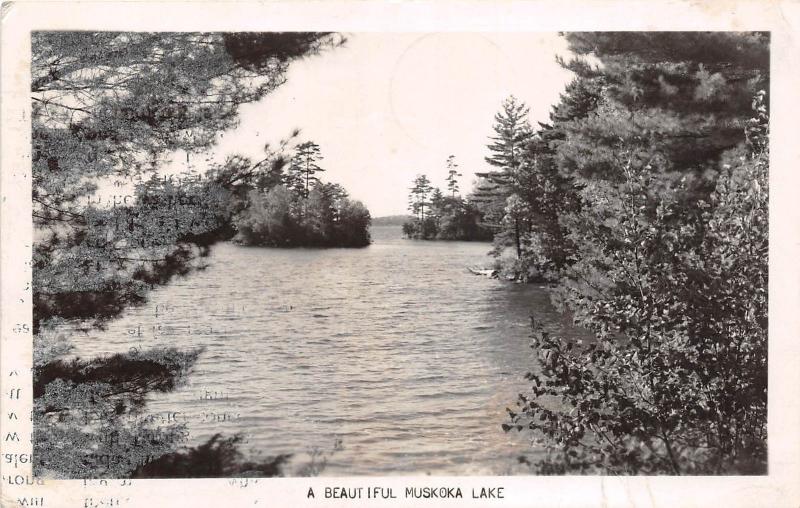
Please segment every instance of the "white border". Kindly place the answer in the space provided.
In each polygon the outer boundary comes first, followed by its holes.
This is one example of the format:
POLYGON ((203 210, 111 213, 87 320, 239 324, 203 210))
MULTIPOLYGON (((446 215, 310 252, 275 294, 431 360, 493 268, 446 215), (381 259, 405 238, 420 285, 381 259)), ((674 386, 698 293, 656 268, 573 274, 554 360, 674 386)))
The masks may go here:
POLYGON ((0 377, 2 408, 0 435, 1 506, 19 506, 18 497, 44 498, 45 506, 114 506, 137 507, 168 506, 411 506, 537 506, 792 507, 800 507, 800 339, 799 217, 797 204, 799 156, 796 125, 800 110, 796 96, 800 88, 800 3, 792 1, 560 1, 361 1, 185 2, 4 2, 2 12, 2 74, 0 158, 0 284, 3 293, 0 302, 0 377), (8 464, 5 454, 29 451, 31 391, 31 336, 11 332, 15 323, 31 322, 28 261, 32 235, 30 195, 30 166, 29 31, 42 29, 129 30, 165 31, 280 30, 367 32, 623 30, 772 30, 770 232, 769 475, 761 477, 405 477, 303 478, 245 480, 134 480, 130 486, 114 479, 101 486, 100 481, 47 481, 44 485, 10 486, 16 475, 30 476, 30 466, 8 464), (398 499, 389 501, 324 499, 324 486, 393 486, 398 499), (406 486, 461 486, 465 499, 406 501, 401 493, 406 486), (471 486, 504 486, 505 500, 471 501, 471 486), (21 443, 4 441, 9 431, 19 432, 21 443), (21 387, 23 398, 10 399, 10 390, 21 387), (9 422, 7 415, 13 409, 22 420, 9 422), (308 500, 305 493, 313 485, 317 498, 308 500))

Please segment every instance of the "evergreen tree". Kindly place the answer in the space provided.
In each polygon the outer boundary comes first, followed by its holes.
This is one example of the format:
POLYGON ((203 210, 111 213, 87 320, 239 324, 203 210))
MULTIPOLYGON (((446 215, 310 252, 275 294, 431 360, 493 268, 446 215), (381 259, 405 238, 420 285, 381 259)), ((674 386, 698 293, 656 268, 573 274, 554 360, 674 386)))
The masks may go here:
POLYGON ((430 201, 430 205, 432 213, 441 212, 445 201, 445 197, 441 190, 437 187, 434 187, 431 193, 430 201))
POLYGON ((332 209, 332 219, 335 224, 340 221, 340 212, 344 203, 349 197, 348 192, 339 184, 333 183, 319 182, 320 189, 326 200, 331 203, 332 209))
POLYGON ((634 158, 640 161, 656 160, 664 173, 678 173, 694 184, 698 192, 710 192, 714 188, 715 174, 707 172, 709 164, 742 142, 750 100, 760 90, 769 89, 769 34, 724 32, 660 32, 620 33, 566 34, 571 49, 579 55, 592 54, 603 62, 602 68, 593 68, 579 58, 565 64, 586 82, 591 81, 603 89, 593 113, 564 124, 564 129, 570 134, 558 150, 565 169, 585 177, 619 178, 616 154, 622 146, 633 151, 634 158))
POLYGON ((435 224, 437 233, 440 229, 442 217, 444 216, 446 212, 445 207, 447 203, 444 195, 438 187, 435 187, 431 193, 430 208, 430 214, 435 224))
POLYGON ((469 241, 478 240, 482 241, 491 239, 492 234, 489 229, 481 225, 482 215, 475 204, 466 202, 461 197, 447 196, 437 187, 433 187, 426 175, 418 175, 415 179, 409 195, 409 210, 414 214, 415 218, 403 224, 403 232, 407 237, 416 239, 463 240, 469 241))
MULTIPOLYGON (((527 213, 513 221, 523 225, 520 254, 513 266, 500 268, 510 276, 525 279, 531 277, 549 279, 557 279, 563 269, 571 263, 574 247, 562 218, 580 209, 579 186, 572 174, 563 168, 563 161, 557 150, 567 136, 566 128, 571 121, 584 118, 596 109, 604 86, 602 76, 584 77, 579 76, 569 83, 550 113, 551 124, 540 124, 523 153, 515 191, 525 204, 527 213)), ((502 185, 485 180, 479 187, 478 198, 485 208, 493 195, 502 189, 502 185)), ((512 236, 508 230, 496 229, 499 246, 503 246, 504 238, 512 236)))
POLYGON ((462 174, 458 172, 458 165, 455 161, 455 155, 450 155, 447 160, 447 167, 448 171, 447 182, 447 188, 453 198, 459 191, 459 187, 458 178, 462 176, 462 174))
POLYGON ((502 102, 502 110, 495 115, 495 124, 493 128, 495 135, 490 138, 492 142, 488 145, 491 155, 485 158, 488 163, 500 169, 501 173, 507 174, 509 178, 513 179, 514 173, 520 165, 523 152, 532 135, 532 131, 528 119, 529 107, 512 95, 502 102))
MULTIPOLYGON (((491 142, 488 146, 491 155, 486 158, 487 163, 499 169, 485 173, 475 173, 478 177, 483 179, 483 183, 473 192, 473 200, 481 205, 485 218, 495 224, 500 233, 508 233, 514 246, 517 259, 522 259, 522 249, 524 226, 520 221, 521 215, 515 214, 511 217, 506 215, 507 207, 507 200, 519 190, 523 157, 528 143, 532 140, 533 134, 528 118, 529 108, 512 95, 503 102, 501 111, 496 114, 493 128, 495 135, 490 138, 491 142)), ((500 247, 508 234, 495 235, 500 242, 500 247)))
POLYGON ((314 174, 325 171, 319 164, 322 158, 319 145, 311 141, 307 141, 297 146, 291 165, 290 170, 292 174, 294 187, 300 192, 303 197, 307 197, 309 193, 310 183, 319 180, 314 174))
POLYGON ((325 245, 333 239, 333 229, 335 225, 334 208, 334 203, 330 194, 325 191, 324 186, 318 183, 312 187, 307 199, 306 218, 306 223, 309 234, 309 243, 312 245, 325 245))
MULTIPOLYGON (((410 190, 409 199, 409 211, 416 215, 421 222, 427 217, 426 211, 426 207, 430 205, 431 192, 434 191, 430 181, 426 175, 417 175, 410 190)), ((431 210, 428 208, 427 214, 431 210)))

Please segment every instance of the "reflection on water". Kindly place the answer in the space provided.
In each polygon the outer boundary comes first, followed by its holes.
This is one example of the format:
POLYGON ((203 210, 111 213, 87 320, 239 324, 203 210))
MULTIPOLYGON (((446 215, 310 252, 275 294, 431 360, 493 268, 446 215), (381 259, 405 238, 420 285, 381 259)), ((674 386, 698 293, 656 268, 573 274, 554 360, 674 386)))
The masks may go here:
POLYGON ((151 396, 148 410, 160 415, 178 411, 177 420, 188 424, 195 445, 217 432, 246 434, 252 453, 296 453, 298 465, 310 448, 329 449, 340 438, 344 448, 330 457, 324 475, 451 474, 493 474, 526 473, 516 466, 518 455, 535 453, 524 436, 501 431, 506 412, 526 385, 522 377, 531 367, 534 353, 529 346, 529 313, 534 312, 539 320, 558 322, 564 320, 551 309, 546 292, 537 286, 512 284, 469 274, 465 266, 487 264, 488 243, 402 241, 398 227, 373 227, 374 244, 365 249, 289 250, 218 245, 212 252, 208 269, 154 291, 147 306, 129 310, 104 331, 74 338, 80 356, 124 351, 133 346, 173 345, 177 347, 206 346, 186 385, 172 393, 151 396))

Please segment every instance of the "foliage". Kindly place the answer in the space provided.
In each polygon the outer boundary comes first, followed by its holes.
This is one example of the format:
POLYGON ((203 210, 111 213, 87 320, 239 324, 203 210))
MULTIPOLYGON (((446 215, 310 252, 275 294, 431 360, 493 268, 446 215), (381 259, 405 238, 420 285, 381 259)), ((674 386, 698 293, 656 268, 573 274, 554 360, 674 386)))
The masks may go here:
POLYGON ((163 455, 157 459, 140 465, 132 474, 132 478, 208 478, 231 477, 277 477, 283 475, 283 468, 292 455, 281 454, 259 462, 245 461, 239 448, 243 440, 240 435, 224 438, 219 434, 215 434, 206 442, 200 445, 163 455))
POLYGON ((408 238, 419 239, 436 239, 438 232, 438 228, 434 217, 427 217, 422 220, 416 218, 403 224, 402 230, 404 235, 408 238))
POLYGON ((374 226, 402 226, 404 223, 414 219, 414 217, 409 215, 393 215, 391 216, 385 216, 381 217, 373 218, 371 224, 374 226))
POLYGON ((80 219, 81 226, 64 236, 62 229, 39 232, 40 238, 33 253, 34 329, 38 331, 40 321, 51 316, 92 321, 98 325, 115 316, 127 306, 143 303, 149 290, 155 285, 167 283, 172 277, 186 274, 192 269, 202 267, 202 258, 208 254, 208 246, 220 238, 219 232, 228 219, 227 203, 230 195, 226 190, 195 177, 179 183, 154 176, 136 185, 130 204, 108 206, 90 205, 84 208, 80 219))
POLYGON ((591 227, 589 239, 597 250, 591 261, 575 266, 576 275, 594 282, 595 291, 572 286, 566 296, 579 324, 593 331, 598 342, 579 347, 538 329, 535 344, 542 356, 541 375, 532 374, 534 399, 521 398, 521 414, 511 413, 515 423, 523 422, 549 439, 554 455, 538 465, 544 473, 585 472, 699 474, 763 473, 766 465, 767 343, 767 165, 765 152, 739 164, 721 178, 700 224, 676 216, 675 202, 667 196, 658 203, 655 220, 644 221, 640 193, 649 182, 646 175, 632 171, 630 183, 621 193, 609 192, 608 222, 591 227), (542 400, 558 399, 562 407, 554 409, 542 400), (703 234, 702 244, 694 249, 692 236, 703 234))
POLYGON ((428 177, 423 174, 415 176, 409 195, 409 203, 408 210, 414 214, 418 220, 422 221, 430 214, 430 210, 433 187, 428 177))
POLYGON ((261 245, 283 247, 310 246, 315 247, 362 247, 370 244, 369 230, 370 218, 368 210, 359 202, 350 200, 341 187, 323 183, 314 186, 305 200, 282 185, 275 186, 265 194, 252 190, 249 199, 250 206, 234 219, 234 225, 238 232, 234 240, 247 245, 261 245), (305 201, 306 209, 305 213, 299 213, 298 199, 305 201))
POLYGON ((661 172, 681 172, 694 192, 705 194, 713 190, 716 178, 712 162, 741 143, 749 114, 750 99, 759 91, 769 88, 769 35, 761 33, 652 32, 635 34, 610 32, 591 34, 584 33, 566 34, 571 49, 579 55, 592 54, 602 62, 602 68, 592 68, 578 58, 564 65, 576 71, 580 80, 595 82, 585 88, 599 90, 595 109, 580 117, 561 122, 566 135, 557 152, 564 168, 584 178, 612 177, 617 163, 616 154, 621 147, 635 152, 635 157, 645 160, 658 158, 661 172))
POLYGON ((440 189, 432 185, 427 175, 417 175, 409 194, 409 210, 416 216, 403 224, 403 233, 407 238, 425 239, 480 241, 491 239, 491 231, 481 225, 482 215, 473 203, 455 195, 458 189, 456 177, 461 175, 456 170, 454 155, 447 158, 448 188, 451 192, 451 196, 445 196, 440 189))
POLYGON ((223 188, 195 184, 157 185, 147 179, 178 148, 194 154, 212 146, 219 131, 235 126, 239 105, 260 99, 283 83, 290 61, 342 42, 337 35, 300 33, 266 34, 92 32, 35 32, 32 38, 32 181, 33 219, 37 234, 33 250, 34 326, 51 315, 101 321, 119 313, 125 306, 143 302, 149 286, 190 270, 193 260, 216 235, 223 188), (112 203, 97 203, 92 197, 97 189, 110 186, 114 180, 139 182, 135 196, 118 195, 112 203), (158 193, 166 200, 143 203, 144 197, 158 193), (209 216, 199 219, 209 209, 209 216))
POLYGON ((371 220, 369 211, 360 201, 356 201, 345 199, 339 209, 339 220, 337 224, 334 228, 334 238, 337 245, 346 246, 364 246, 370 243, 369 227, 371 220))
MULTIPOLYGON (((204 180, 197 174, 175 180, 153 176, 178 149, 187 152, 187 158, 212 147, 218 133, 235 125, 239 105, 261 99, 282 84, 291 61, 343 43, 341 36, 327 33, 235 33, 36 32, 32 34, 32 194, 35 237, 33 248, 33 321, 35 349, 34 449, 39 470, 66 478, 126 476, 143 463, 172 452, 187 437, 180 426, 155 426, 138 415, 148 392, 172 390, 199 353, 155 350, 86 361, 58 359, 70 350, 68 337, 55 331, 60 319, 74 320, 73 324, 100 327, 127 307, 145 302, 149 289, 202 266, 209 245, 231 234, 230 219, 242 206, 239 183, 223 178, 237 170, 211 172, 215 178, 204 180), (136 188, 100 202, 96 191, 123 188, 130 183, 136 188)), ((268 163, 278 159, 270 152, 268 163)))
POLYGON ((557 278, 558 272, 567 264, 571 247, 559 217, 576 207, 578 201, 571 180, 561 174, 550 144, 556 136, 552 128, 543 124, 538 132, 533 131, 527 119, 528 107, 511 96, 503 104, 502 110, 496 115, 494 129, 497 134, 488 147, 492 155, 486 161, 500 169, 487 173, 477 173, 481 177, 470 198, 479 205, 486 218, 492 225, 495 233, 493 253, 500 263, 499 269, 508 277, 524 281, 557 278), (509 259, 503 255, 508 246, 513 248, 516 257, 509 259))
MULTIPOLYGON (((562 265, 555 301, 573 314, 576 323, 591 331, 596 339, 585 344, 557 336, 538 325, 533 338, 541 360, 530 376, 533 394, 523 394, 504 428, 531 429, 550 454, 536 465, 542 473, 687 474, 764 474, 766 466, 768 211, 768 126, 766 94, 756 88, 768 82, 768 37, 761 34, 594 33, 566 35, 576 53, 596 55, 604 65, 594 68, 579 59, 566 64, 578 74, 542 131, 551 140, 545 153, 578 199, 556 213, 563 235, 547 242, 563 242, 567 262, 562 265)), ((533 221, 537 212, 523 211, 533 221)))
MULTIPOLYGON (((522 155, 527 144, 533 134, 528 120, 529 108, 523 103, 519 101, 512 95, 502 102, 502 110, 495 115, 495 122, 493 129, 496 135, 491 138, 492 142, 488 145, 491 155, 486 157, 486 161, 493 166, 497 167, 505 176, 513 178, 513 174, 522 163, 522 155)), ((502 179, 502 175, 492 175, 492 177, 498 177, 502 179)))
MULTIPOLYGON (((479 205, 486 221, 502 231, 508 231, 518 259, 522 256, 522 236, 526 227, 519 222, 520 217, 517 213, 513 217, 505 215, 509 209, 508 199, 514 194, 520 182, 523 153, 533 134, 528 118, 529 108, 512 95, 503 102, 501 111, 495 114, 494 134, 488 147, 491 155, 485 158, 489 164, 499 169, 495 171, 475 174, 481 179, 471 195, 472 200, 479 205)), ((497 239, 505 239, 508 235, 499 235, 497 239)))
POLYGON ((269 179, 264 177, 264 171, 255 169, 249 161, 232 170, 238 173, 223 170, 220 174, 229 181, 236 177, 241 189, 247 189, 247 194, 240 200, 241 204, 233 215, 232 225, 236 235, 233 240, 246 245, 261 245, 277 247, 362 247, 370 244, 369 230, 370 220, 369 211, 358 201, 351 200, 346 190, 340 184, 326 183, 312 175, 323 170, 316 164, 321 158, 318 145, 312 142, 304 142, 297 147, 288 174, 283 171, 284 159, 280 158, 264 166, 269 173, 269 179))
POLYGON ((36 365, 34 372, 34 448, 38 475, 47 472, 65 478, 129 477, 138 478, 219 477, 226 476, 280 476, 289 455, 281 455, 258 462, 245 460, 239 448, 242 442, 241 436, 222 437, 218 434, 199 446, 179 448, 189 435, 184 424, 168 423, 144 414, 146 398, 150 393, 172 391, 180 385, 202 351, 183 352, 169 347, 94 358, 87 361, 76 358, 69 361, 56 359, 36 365))
POLYGON ((146 395, 154 391, 171 391, 180 383, 202 351, 181 352, 172 347, 96 358, 86 361, 78 359, 67 361, 57 359, 34 367, 34 453, 37 459, 35 465, 38 472, 48 472, 67 478, 127 477, 141 464, 170 451, 187 436, 185 428, 179 424, 157 425, 142 415, 146 395))
POLYGON ((39 333, 35 334, 33 338, 33 359, 32 363, 34 368, 41 366, 58 359, 71 353, 74 347, 71 342, 68 334, 58 330, 58 327, 62 324, 64 320, 57 318, 52 318, 41 326, 39 333))
POLYGON ((447 188, 451 195, 451 197, 455 197, 456 194, 459 193, 459 189, 458 178, 464 175, 458 172, 458 165, 455 161, 455 155, 450 155, 447 160, 447 167, 448 171, 447 182, 447 188))
POLYGON ((334 441, 333 447, 329 450, 323 450, 316 446, 311 448, 308 453, 310 458, 309 462, 301 467, 297 472, 297 476, 306 477, 318 476, 324 471, 327 466, 329 458, 338 452, 344 449, 341 438, 334 441))
POLYGON ((619 182, 619 151, 626 150, 642 161, 652 161, 664 178, 655 179, 654 184, 669 186, 668 180, 686 178, 686 191, 678 198, 688 203, 706 198, 714 188, 718 172, 714 162, 742 142, 749 99, 759 90, 769 87, 768 33, 647 32, 643 33, 602 32, 564 34, 577 57, 561 64, 576 74, 551 113, 550 122, 533 132, 527 124, 527 107, 510 97, 497 115, 487 161, 499 169, 478 175, 484 177, 473 193, 488 220, 495 226, 495 254, 503 260, 506 247, 517 253, 512 266, 501 267, 524 280, 534 273, 553 280, 574 260, 574 245, 561 218, 577 212, 582 205, 578 190, 597 179, 619 182), (523 200, 529 212, 508 216, 508 199, 513 193, 523 200), (596 66, 580 58, 590 54, 602 63, 596 66), (525 150, 517 150, 515 140, 521 140, 525 150))
POLYGON ((322 158, 319 145, 311 141, 307 141, 297 146, 295 155, 292 159, 290 168, 292 185, 290 185, 295 191, 302 193, 304 197, 308 197, 309 191, 309 183, 319 181, 314 175, 319 172, 325 171, 318 163, 322 158))

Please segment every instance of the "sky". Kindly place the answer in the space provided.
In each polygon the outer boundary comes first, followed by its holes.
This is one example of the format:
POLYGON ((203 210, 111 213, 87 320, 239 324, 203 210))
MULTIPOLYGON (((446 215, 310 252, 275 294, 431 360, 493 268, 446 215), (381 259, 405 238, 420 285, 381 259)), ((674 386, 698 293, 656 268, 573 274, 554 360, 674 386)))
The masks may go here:
POLYGON ((220 161, 234 152, 260 160, 265 142, 275 146, 297 127, 301 132, 297 142, 312 140, 321 147, 323 180, 343 185, 352 197, 363 202, 374 217, 407 213, 408 191, 416 174, 424 174, 446 191, 446 158, 453 154, 461 172, 460 185, 462 194, 467 194, 475 179, 474 173, 490 169, 484 160, 495 114, 511 93, 531 107, 531 122, 544 121, 572 75, 556 63, 555 55, 568 55, 564 39, 553 33, 450 33, 416 34, 359 33, 347 35, 347 45, 293 63, 288 71, 286 83, 257 103, 241 106, 239 127, 221 134, 211 156, 220 161))

